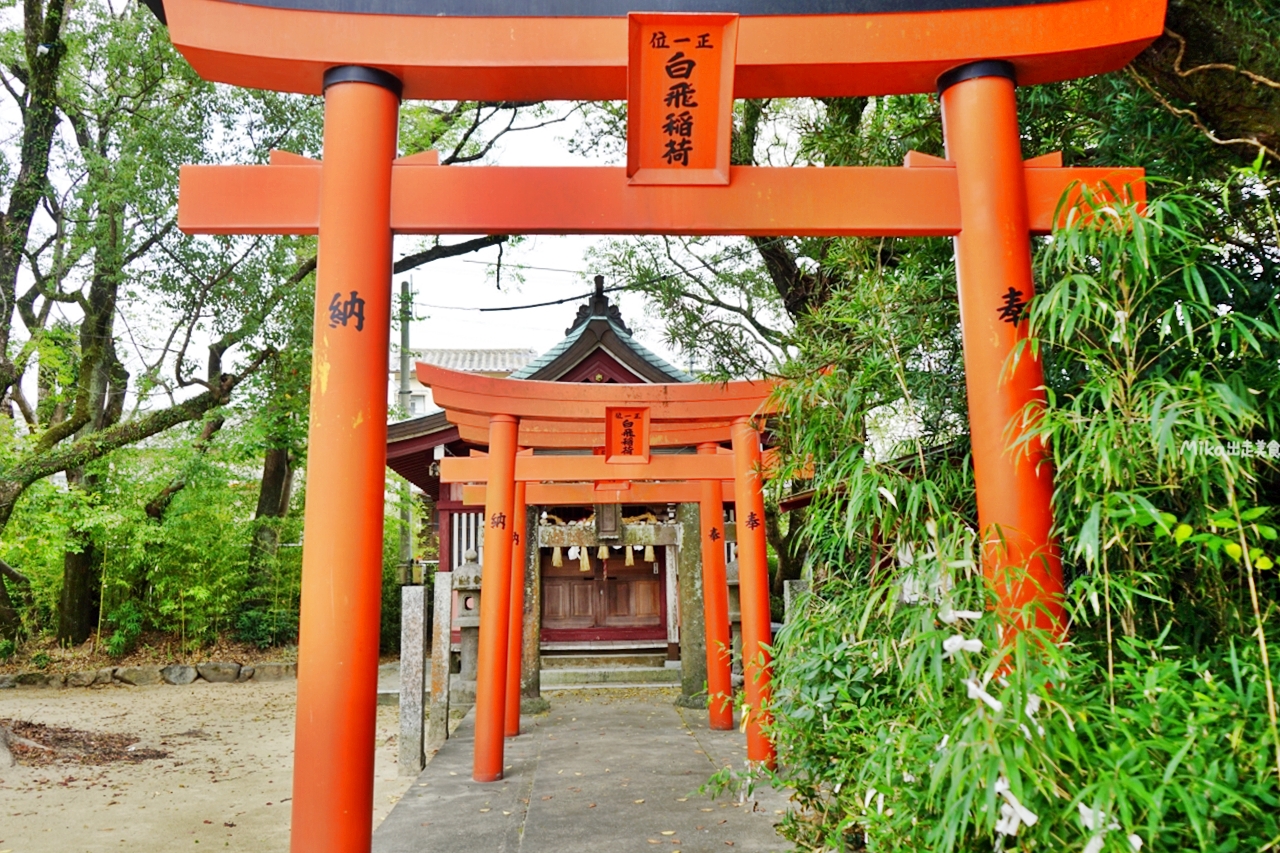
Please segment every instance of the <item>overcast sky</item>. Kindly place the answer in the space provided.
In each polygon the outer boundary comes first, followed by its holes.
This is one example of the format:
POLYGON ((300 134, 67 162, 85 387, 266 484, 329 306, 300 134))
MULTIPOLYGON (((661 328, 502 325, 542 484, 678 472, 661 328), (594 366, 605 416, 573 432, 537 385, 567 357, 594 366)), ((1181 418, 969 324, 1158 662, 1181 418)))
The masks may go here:
MULTIPOLYGON (((585 256, 589 248, 605 238, 585 236, 557 237, 537 236, 503 252, 502 290, 495 288, 493 268, 499 254, 496 247, 462 257, 433 262, 408 275, 415 289, 418 318, 410 328, 413 348, 493 348, 526 347, 543 352, 561 340, 582 301, 528 310, 486 313, 475 310, 549 301, 589 293, 595 271, 587 268, 585 256), (518 271, 524 282, 517 282, 512 274, 518 271)), ((569 152, 563 140, 578 130, 577 121, 507 136, 500 151, 490 160, 504 166, 579 166, 604 164, 569 152)), ((640 341, 663 357, 675 362, 656 322, 644 316, 644 299, 634 294, 611 294, 640 341)), ((397 256, 410 253, 420 242, 410 238, 396 238, 397 256)), ((444 242, 453 243, 467 238, 450 236, 444 242)), ((396 276, 396 288, 407 276, 396 276)), ((622 282, 606 281, 608 287, 622 282)))

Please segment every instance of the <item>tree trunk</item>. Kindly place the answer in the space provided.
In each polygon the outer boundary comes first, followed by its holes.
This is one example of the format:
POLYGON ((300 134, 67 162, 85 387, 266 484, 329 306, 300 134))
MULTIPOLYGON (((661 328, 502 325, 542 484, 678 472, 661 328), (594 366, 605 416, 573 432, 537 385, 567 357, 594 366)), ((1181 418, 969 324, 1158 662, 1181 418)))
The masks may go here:
POLYGON ((781 511, 777 507, 767 506, 765 515, 766 525, 766 537, 777 556, 777 567, 771 580, 770 591, 773 597, 780 598, 784 592, 783 583, 787 580, 798 580, 801 575, 802 561, 795 555, 795 534, 803 522, 802 517, 789 518, 789 532, 784 536, 781 531, 781 511))
POLYGON ((9 584, 13 583, 15 588, 24 588, 29 595, 29 580, 0 559, 0 639, 18 640, 22 632, 22 625, 20 612, 9 591, 9 584))
POLYGON ((57 636, 59 643, 65 646, 76 646, 88 639, 96 625, 101 592, 100 576, 101 564, 101 555, 87 534, 76 532, 71 537, 81 545, 81 551, 67 550, 64 555, 64 577, 59 609, 59 618, 57 636))
POLYGON ((270 567, 276 557, 279 546, 279 528, 275 521, 287 513, 292 486, 293 472, 289 450, 285 448, 270 448, 265 453, 259 498, 255 516, 256 521, 253 544, 254 562, 260 584, 270 582, 270 567))
POLYGON ((0 639, 16 640, 21 632, 21 621, 19 613, 10 596, 5 579, 0 576, 0 639))
MULTIPOLYGON (((100 605, 102 556, 88 532, 72 529, 68 536, 68 545, 64 552, 64 575, 58 613, 57 639, 62 646, 76 646, 88 639, 96 625, 100 605)), ((83 468, 68 468, 66 472, 69 488, 92 492, 97 487, 97 477, 86 474, 83 468)))

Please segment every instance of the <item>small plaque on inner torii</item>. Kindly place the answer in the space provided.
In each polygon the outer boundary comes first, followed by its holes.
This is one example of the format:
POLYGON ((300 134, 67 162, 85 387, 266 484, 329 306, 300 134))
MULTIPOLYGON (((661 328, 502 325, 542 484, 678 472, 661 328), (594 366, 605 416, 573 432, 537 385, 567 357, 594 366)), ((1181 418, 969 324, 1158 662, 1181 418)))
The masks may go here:
POLYGON ((611 408, 606 408, 606 438, 605 455, 607 463, 636 464, 645 464, 649 462, 650 452, 650 410, 646 407, 611 408))

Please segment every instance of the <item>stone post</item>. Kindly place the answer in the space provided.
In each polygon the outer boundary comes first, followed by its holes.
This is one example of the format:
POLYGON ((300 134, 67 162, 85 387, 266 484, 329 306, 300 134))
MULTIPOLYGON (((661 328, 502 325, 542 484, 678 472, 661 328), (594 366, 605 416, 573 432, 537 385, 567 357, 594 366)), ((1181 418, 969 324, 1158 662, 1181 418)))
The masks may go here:
POLYGON ((706 703, 707 668, 705 638, 705 622, 701 562, 701 532, 700 505, 696 503, 680 503, 677 510, 677 521, 680 527, 680 541, 677 557, 677 582, 680 616, 681 694, 676 701, 682 707, 705 708, 706 703))
POLYGON ((459 611, 456 620, 460 635, 460 671, 450 685, 450 701, 453 706, 473 706, 476 700, 481 624, 481 609, 483 605, 482 568, 476 560, 477 556, 475 550, 469 548, 464 555, 464 563, 452 573, 453 590, 457 593, 459 611))
POLYGON ((525 535, 528 546, 525 551, 526 567, 524 576, 523 657, 521 679, 521 695, 522 713, 539 713, 550 706, 540 693, 541 591, 540 577, 541 563, 541 553, 538 537, 538 531, 541 508, 530 506, 527 514, 525 535))
POLYGON ((402 586, 399 714, 400 730, 399 753, 399 771, 401 775, 418 775, 425 765, 424 742, 424 670, 426 659, 426 627, 425 588, 421 586, 402 586))
POLYGON ((803 579, 797 580, 787 580, 783 582, 784 592, 784 622, 788 622, 792 621, 794 608, 797 601, 802 594, 808 591, 808 581, 803 579))
POLYGON ((450 661, 452 614, 452 572, 439 572, 435 574, 434 593, 430 707, 426 749, 438 750, 448 736, 450 661))

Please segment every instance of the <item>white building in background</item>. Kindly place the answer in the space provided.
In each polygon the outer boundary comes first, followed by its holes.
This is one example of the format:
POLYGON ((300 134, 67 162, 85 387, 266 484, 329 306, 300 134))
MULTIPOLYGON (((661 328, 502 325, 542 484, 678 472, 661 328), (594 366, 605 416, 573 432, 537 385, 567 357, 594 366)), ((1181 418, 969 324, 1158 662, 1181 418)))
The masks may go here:
POLYGON ((410 379, 411 397, 408 411, 399 412, 400 376, 400 353, 394 347, 390 357, 388 388, 388 399, 391 422, 422 416, 436 410, 429 388, 419 383, 412 365, 419 361, 457 371, 498 378, 505 377, 524 367, 540 355, 534 349, 424 349, 410 351, 410 379))

